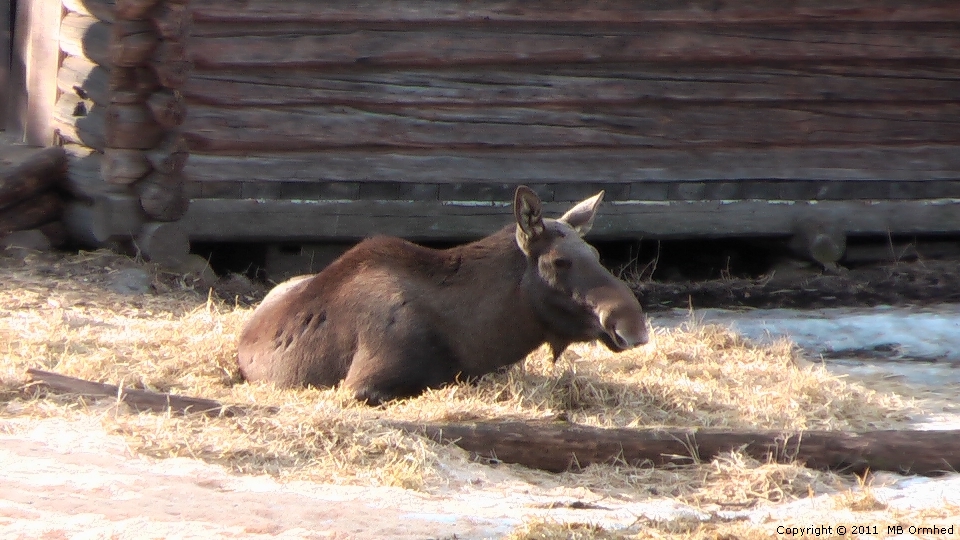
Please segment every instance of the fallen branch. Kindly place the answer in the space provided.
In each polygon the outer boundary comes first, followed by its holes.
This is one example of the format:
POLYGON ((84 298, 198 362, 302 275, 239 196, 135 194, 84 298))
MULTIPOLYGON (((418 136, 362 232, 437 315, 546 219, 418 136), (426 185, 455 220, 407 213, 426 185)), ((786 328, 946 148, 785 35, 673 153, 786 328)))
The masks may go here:
POLYGON ((44 385, 57 392, 90 396, 113 397, 129 405, 139 411, 165 412, 169 411, 179 414, 202 414, 206 416, 235 416, 243 413, 239 408, 224 405, 214 400, 119 387, 115 385, 95 382, 31 368, 26 371, 33 381, 44 385))
POLYGON ((960 431, 912 431, 890 430, 855 433, 835 431, 764 431, 748 432, 698 429, 657 429, 653 430, 597 428, 561 422, 489 422, 426 425, 402 422, 390 424, 408 432, 424 434, 437 442, 451 443, 485 458, 555 472, 585 467, 592 464, 617 462, 638 465, 688 464, 711 459, 723 452, 736 450, 761 460, 773 459, 779 462, 798 461, 811 468, 863 474, 868 469, 927 475, 936 475, 960 469, 960 431))
MULTIPOLYGON (((778 462, 798 461, 811 468, 861 474, 867 470, 885 470, 908 474, 935 475, 960 470, 960 430, 928 431, 888 430, 855 433, 836 431, 785 431, 769 430, 749 432, 699 429, 653 429, 599 428, 560 422, 513 422, 425 424, 406 422, 387 422, 390 426, 443 443, 451 443, 486 459, 554 472, 579 469, 592 464, 620 462, 632 465, 680 465, 709 460, 724 452, 738 451, 761 460, 773 459, 778 462)), ((56 391, 80 395, 114 397, 138 410, 184 414, 197 413, 209 416, 232 416, 244 413, 239 407, 226 406, 213 400, 118 387, 35 369, 27 369, 33 380, 56 391)))

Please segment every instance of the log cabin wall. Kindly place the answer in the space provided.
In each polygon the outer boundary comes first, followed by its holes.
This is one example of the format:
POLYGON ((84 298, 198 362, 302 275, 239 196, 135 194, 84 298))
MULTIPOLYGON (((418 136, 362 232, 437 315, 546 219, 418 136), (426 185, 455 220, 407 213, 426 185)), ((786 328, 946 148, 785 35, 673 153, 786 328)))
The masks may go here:
POLYGON ((179 89, 183 86, 189 66, 183 51, 190 20, 185 0, 63 0, 64 13, 60 27, 61 62, 57 77, 58 95, 54 118, 58 138, 71 155, 70 189, 79 200, 68 209, 66 218, 73 235, 88 244, 98 245, 125 242, 150 259, 174 265, 189 255, 189 238, 178 222, 190 204, 184 189, 183 169, 187 155, 186 143, 179 130, 186 111, 179 89))
POLYGON ((831 221, 850 234, 960 231, 960 3, 949 0, 740 0, 466 1, 429 0, 359 1, 192 0, 193 27, 187 54, 195 69, 181 89, 190 110, 181 128, 192 153, 184 171, 192 204, 181 223, 193 239, 266 241, 356 238, 379 232, 418 238, 470 238, 491 232, 507 221, 513 188, 522 182, 535 188, 553 211, 604 188, 609 202, 597 224, 598 237, 655 237, 789 234, 803 218, 831 221))

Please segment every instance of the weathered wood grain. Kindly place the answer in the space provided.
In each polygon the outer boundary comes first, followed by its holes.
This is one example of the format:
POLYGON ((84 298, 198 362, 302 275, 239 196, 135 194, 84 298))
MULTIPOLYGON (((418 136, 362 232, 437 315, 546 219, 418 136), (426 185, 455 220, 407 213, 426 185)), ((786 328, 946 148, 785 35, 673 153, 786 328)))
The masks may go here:
POLYGON ((132 21, 124 20, 118 20, 111 28, 111 41, 109 46, 110 66, 133 67, 142 65, 148 62, 159 45, 160 39, 153 26, 149 21, 136 20, 132 21))
POLYGON ((8 100, 6 113, 8 130, 22 137, 23 141, 33 145, 46 146, 55 143, 55 130, 54 111, 57 98, 57 71, 61 54, 57 45, 60 38, 60 19, 62 12, 61 0, 34 0, 16 2, 13 43, 10 60, 10 81, 6 89, 9 93, 4 99, 8 100))
POLYGON ((144 256, 149 260, 171 268, 176 268, 186 260, 190 253, 190 243, 187 234, 179 224, 174 222, 147 222, 136 237, 136 246, 144 256))
POLYGON ((190 203, 184 192, 184 177, 178 173, 166 174, 155 171, 136 184, 136 189, 139 195, 140 205, 146 215, 154 220, 162 222, 170 222, 179 220, 186 213, 190 203))
POLYGON ((66 14, 61 22, 59 42, 60 48, 67 55, 84 58, 93 63, 102 66, 110 66, 110 58, 111 24, 101 21, 94 17, 71 12, 66 14))
POLYGON ((115 185, 129 185, 144 177, 152 171, 152 167, 147 159, 144 151, 127 149, 106 148, 103 153, 101 172, 104 182, 115 185))
MULTIPOLYGON (((317 201, 237 199, 195 199, 180 222, 193 240, 244 241, 315 241, 327 239, 356 240, 373 234, 387 234, 423 240, 450 239, 474 239, 489 234, 510 222, 513 210, 508 202, 458 203, 403 201, 317 201)), ((738 201, 678 201, 654 203, 613 203, 605 205, 592 233, 593 238, 654 238, 789 235, 799 220, 811 217, 839 223, 850 234, 909 234, 960 231, 960 201, 939 199, 910 201, 820 201, 815 203, 744 200, 738 201)), ((569 203, 546 203, 544 213, 557 216, 569 207, 569 203)))
POLYGON ((319 34, 246 35, 235 37, 203 37, 199 27, 190 41, 190 58, 197 66, 217 69, 267 67, 273 68, 355 66, 458 66, 485 64, 524 65, 541 63, 654 62, 772 62, 872 60, 960 59, 960 35, 954 26, 843 28, 833 31, 805 26, 787 28, 769 25, 743 27, 689 28, 654 28, 617 32, 580 33, 585 30, 549 33, 548 29, 520 32, 515 29, 441 29, 395 32, 372 30, 332 30, 319 34))
POLYGON ((127 19, 131 20, 144 19, 153 7, 157 4, 159 0, 115 0, 116 3, 115 10, 116 17, 120 19, 127 19))
POLYGON ((155 147, 162 139, 165 132, 161 126, 154 120, 152 115, 145 105, 119 104, 114 103, 107 107, 105 116, 103 120, 105 146, 113 148, 146 150, 155 147))
POLYGON ((498 183, 511 184, 662 181, 693 182, 708 180, 873 180, 906 181, 948 180, 960 178, 960 152, 951 145, 881 146, 864 145, 847 147, 769 148, 682 148, 668 149, 637 148, 517 151, 490 150, 486 151, 448 150, 417 151, 331 150, 321 152, 226 155, 192 154, 184 172, 192 180, 206 184, 220 182, 329 182, 352 183, 373 181, 407 183, 498 183))
POLYGON ((12 52, 11 48, 13 28, 13 22, 12 18, 13 12, 10 1, 6 0, 0 4, 0 86, 3 90, 0 93, 0 127, 7 127, 7 109, 9 104, 10 94, 10 60, 12 56, 12 52))
POLYGON ((58 90, 62 93, 77 93, 80 97, 91 100, 99 105, 106 106, 110 103, 109 86, 109 74, 108 70, 81 57, 67 56, 63 61, 57 75, 58 90))
POLYGON ((182 174, 189 156, 189 149, 186 141, 177 131, 168 132, 164 139, 154 148, 147 151, 145 156, 153 169, 163 174, 182 174))
POLYGON ((153 93, 147 100, 146 105, 151 112, 155 121, 164 128, 169 130, 177 127, 182 124, 187 113, 186 109, 186 105, 182 95, 178 92, 169 90, 164 90, 153 93))
POLYGON ((139 103, 145 101, 148 96, 161 87, 161 84, 153 70, 147 66, 140 66, 136 67, 113 67, 109 75, 109 86, 111 93, 111 101, 121 103, 139 103), (118 99, 118 94, 122 94, 125 96, 118 99))
POLYGON ((52 221, 59 219, 63 206, 63 198, 54 190, 50 190, 13 205, 0 209, 0 235, 19 230, 31 229, 52 221))
POLYGON ((153 10, 150 15, 157 32, 163 39, 167 40, 184 41, 189 37, 192 26, 192 22, 191 15, 186 5, 167 2, 163 2, 157 9, 153 10))
POLYGON ((483 147, 537 148, 554 147, 650 147, 754 145, 783 146, 952 143, 960 141, 956 120, 960 115, 960 102, 935 105, 923 103, 907 107, 881 103, 752 105, 698 104, 663 106, 644 104, 632 106, 548 108, 518 107, 475 107, 467 109, 452 107, 310 107, 275 109, 228 109, 194 105, 182 128, 194 151, 277 151, 316 150, 333 147, 380 146, 404 148, 460 148, 483 147))
POLYGON ((418 424, 407 422, 392 424, 408 432, 423 433, 438 442, 451 443, 487 459, 555 472, 581 469, 593 464, 623 462, 636 466, 682 465, 711 460, 725 452, 738 451, 760 460, 772 460, 783 463, 798 461, 811 468, 862 474, 869 470, 882 470, 913 474, 940 475, 955 471, 960 463, 960 456, 955 443, 960 431, 911 431, 889 430, 854 433, 830 431, 757 431, 751 432, 708 429, 656 429, 600 428, 560 422, 495 422, 418 424))
POLYGON ((102 153, 86 146, 67 142, 63 147, 68 156, 68 172, 63 188, 74 199, 88 203, 92 202, 95 197, 102 193, 105 187, 101 174, 102 153))
POLYGON ((157 47, 150 65, 159 81, 164 87, 171 89, 179 89, 185 84, 193 66, 188 57, 185 45, 181 42, 165 40, 157 47))
POLYGON ((115 0, 62 0, 63 6, 68 12, 75 12, 81 15, 91 16, 105 22, 110 23, 114 22, 114 17, 116 2, 115 0))
POLYGON ((49 147, 34 153, 14 167, 3 171, 0 175, 0 208, 15 204, 60 184, 66 172, 67 164, 66 154, 61 147, 49 147))
POLYGON ((239 70, 194 72, 182 90, 189 100, 205 104, 234 107, 291 106, 333 104, 359 106, 366 104, 401 105, 530 105, 629 104, 657 100, 706 101, 831 101, 838 100, 899 101, 921 97, 926 101, 960 101, 960 68, 904 65, 878 66, 824 65, 784 67, 749 65, 713 65, 677 67, 606 64, 541 68, 537 66, 510 70, 497 67, 330 72, 326 70, 289 69, 282 72, 239 70))
POLYGON ((516 0, 473 0, 469 2, 451 2, 443 0, 409 0, 386 2, 371 0, 352 1, 346 0, 325 1, 321 10, 313 0, 191 0, 191 10, 196 20, 214 22, 307 22, 312 24, 345 22, 442 23, 484 24, 501 22, 542 24, 596 22, 613 24, 722 22, 727 23, 767 23, 772 22, 819 23, 836 20, 868 22, 935 22, 960 21, 960 10, 955 3, 935 0, 913 0, 908 3, 895 0, 846 0, 842 2, 825 2, 818 0, 800 0, 789 2, 770 2, 763 0, 743 0, 721 3, 711 0, 688 0, 665 2, 653 0, 569 0, 562 2, 516 0))
POLYGON ((64 210, 63 220, 67 227, 72 239, 85 246, 98 247, 105 245, 113 238, 129 238, 136 237, 146 220, 136 198, 128 195, 110 194, 100 194, 85 202, 70 202, 64 210))
POLYGON ((27 373, 35 383, 39 383, 57 392, 111 398, 128 404, 138 411, 150 411, 162 413, 187 414, 199 414, 207 416, 232 416, 242 413, 239 408, 223 405, 215 400, 135 389, 80 379, 38 369, 30 368, 27 373))
POLYGON ((106 144, 106 139, 104 130, 105 114, 106 109, 89 99, 83 99, 75 93, 63 93, 57 101, 53 118, 56 131, 63 140, 69 143, 79 144, 102 151, 106 144))

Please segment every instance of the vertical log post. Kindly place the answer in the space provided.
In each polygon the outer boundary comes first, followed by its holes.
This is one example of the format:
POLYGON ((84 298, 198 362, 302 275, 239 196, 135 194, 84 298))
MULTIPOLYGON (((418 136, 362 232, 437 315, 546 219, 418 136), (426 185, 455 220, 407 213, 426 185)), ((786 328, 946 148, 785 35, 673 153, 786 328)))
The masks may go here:
POLYGON ((53 118, 57 95, 57 72, 61 62, 58 47, 62 6, 60 0, 33 0, 16 2, 15 31, 11 70, 9 109, 7 113, 7 128, 21 135, 24 141, 31 145, 48 146, 54 142, 53 118))

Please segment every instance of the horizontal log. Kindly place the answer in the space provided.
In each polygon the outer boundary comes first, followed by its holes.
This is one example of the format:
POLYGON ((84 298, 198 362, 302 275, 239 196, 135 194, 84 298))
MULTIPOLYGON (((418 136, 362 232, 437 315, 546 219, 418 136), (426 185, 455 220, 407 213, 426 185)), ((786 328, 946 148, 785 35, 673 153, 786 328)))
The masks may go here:
POLYGON ((68 172, 64 188, 73 198, 86 202, 91 202, 94 198, 102 193, 106 187, 101 176, 102 154, 98 151, 82 145, 68 143, 63 146, 69 157, 68 162, 68 172))
POLYGON ((116 4, 115 0, 62 0, 63 7, 69 12, 75 12, 81 15, 91 16, 103 22, 112 23, 114 19, 115 6, 116 4))
POLYGON ((658 27, 620 32, 606 31, 590 34, 570 30, 550 32, 549 27, 533 31, 464 29, 413 30, 404 32, 371 30, 328 31, 322 34, 245 35, 238 37, 205 37, 195 34, 191 39, 190 58, 197 67, 220 69, 229 68, 329 68, 338 66, 460 66, 481 64, 522 65, 545 63, 650 62, 769 62, 893 60, 960 60, 960 35, 953 26, 846 28, 776 27, 771 24, 740 28, 716 27, 669 29, 658 27))
POLYGON ((863 146, 845 147, 704 149, 597 149, 521 151, 464 151, 402 152, 339 150, 303 153, 250 154, 241 156, 221 156, 193 153, 186 165, 185 174, 197 183, 236 182, 362 182, 437 183, 551 183, 675 181, 744 180, 852 180, 922 181, 960 179, 960 151, 957 146, 863 146))
POLYGON ((62 93, 74 93, 84 99, 88 99, 99 105, 105 106, 110 103, 109 84, 109 74, 108 70, 81 57, 67 56, 63 61, 57 75, 58 90, 62 93))
POLYGON ((340 23, 384 22, 393 23, 477 23, 486 24, 500 22, 542 24, 596 22, 615 24, 660 23, 744 22, 761 23, 777 22, 818 23, 837 20, 869 22, 931 22, 960 21, 960 10, 955 3, 932 0, 913 0, 909 3, 893 0, 845 0, 841 2, 824 2, 816 0, 802 0, 782 3, 753 0, 719 3, 712 0, 691 0, 679 2, 659 2, 655 0, 618 0, 598 2, 590 0, 555 2, 533 2, 522 0, 473 0, 469 2, 452 2, 441 0, 409 0, 388 2, 337 0, 324 2, 321 10, 313 0, 288 0, 281 2, 270 0, 192 0, 190 7, 196 20, 206 22, 241 22, 258 23, 277 22, 340 23))
POLYGON ((177 132, 168 132, 163 141, 156 147, 146 152, 146 157, 153 169, 163 174, 182 174, 189 156, 189 149, 186 140, 177 132))
MULTIPOLYGON (((376 234, 387 234, 422 240, 473 239, 489 234, 510 222, 512 210, 508 202, 424 202, 420 201, 332 200, 328 201, 243 199, 194 199, 181 222, 192 240, 229 241, 286 241, 355 240, 376 234)), ((651 203, 614 202, 604 206, 591 233, 597 239, 764 236, 791 234, 794 224, 803 219, 817 219, 840 223, 849 235, 960 233, 960 201, 938 199, 909 201, 821 201, 814 203, 799 201, 678 201, 651 203)), ((569 203, 545 203, 546 215, 559 215, 569 207, 569 203)))
POLYGON ((148 108, 151 112, 155 121, 164 128, 169 130, 177 127, 182 124, 187 113, 186 106, 183 96, 179 92, 168 90, 163 90, 154 93, 147 99, 146 104, 148 108))
POLYGON ((180 225, 174 222, 150 222, 145 224, 135 239, 136 246, 146 259, 170 268, 176 268, 183 264, 190 254, 190 243, 186 232, 180 225))
POLYGON ((63 93, 58 99, 54 109, 54 125, 61 138, 68 143, 79 144, 102 151, 106 143, 104 124, 106 117, 106 108, 97 104, 91 100, 81 98, 75 93, 63 93))
POLYGON ((232 416, 240 413, 239 409, 225 406, 213 400, 135 389, 80 379, 38 369, 30 368, 26 371, 32 382, 40 383, 56 392, 89 396, 111 398, 126 403, 139 411, 182 414, 200 414, 208 416, 232 416))
POLYGON ((143 150, 137 150, 108 148, 104 150, 101 168, 101 174, 105 183, 116 185, 129 185, 144 177, 151 172, 152 168, 143 150))
POLYGON ((512 422, 436 423, 423 426, 408 422, 394 422, 393 426, 409 432, 422 433, 439 442, 451 443, 487 459, 555 472, 574 470, 596 464, 625 462, 634 466, 686 465, 701 461, 709 461, 726 452, 738 451, 760 460, 772 459, 782 463, 798 461, 811 468, 862 474, 869 470, 893 471, 903 474, 939 475, 955 471, 960 464, 960 450, 955 443, 960 431, 927 431, 885 430, 856 433, 831 431, 788 431, 770 430, 749 432, 712 429, 653 429, 601 428, 558 422, 512 422))
POLYGON ((166 222, 177 221, 185 214, 189 206, 190 202, 185 193, 184 186, 184 177, 178 173, 166 174, 155 171, 136 184, 136 188, 138 193, 141 207, 148 216, 157 221, 166 222))
POLYGON ((163 40, 157 48, 150 65, 158 80, 165 88, 178 89, 184 86, 193 67, 192 63, 188 57, 186 48, 182 42, 163 40))
POLYGON ((87 59, 91 63, 103 66, 110 66, 110 59, 111 24, 100 21, 94 17, 71 12, 64 16, 61 22, 59 38, 61 51, 68 55, 87 59))
POLYGON ((151 58, 160 43, 160 38, 150 22, 137 20, 133 21, 122 20, 112 26, 111 42, 109 46, 110 62, 111 66, 134 67, 146 64, 151 58))
POLYGON ((154 92, 161 87, 161 83, 152 69, 148 66, 139 66, 135 67, 114 67, 110 73, 109 84, 112 102, 130 104, 143 102, 154 92))
POLYGON ((106 146, 113 148, 146 150, 154 147, 162 140, 164 133, 163 127, 157 124, 149 110, 143 105, 119 104, 111 104, 106 110, 104 125, 105 142, 106 146))
POLYGON ((59 219, 64 205, 61 195, 52 189, 13 205, 0 209, 0 235, 19 230, 31 229, 55 220, 59 219))
POLYGON ((116 17, 122 19, 127 19, 131 20, 144 19, 148 14, 160 0, 115 0, 116 4, 115 9, 116 17))
POLYGON ((69 235, 64 224, 61 220, 57 220, 39 226, 38 229, 47 239, 52 248, 61 248, 67 245, 69 241, 69 235))
POLYGON ((744 65, 665 67, 630 65, 590 65, 543 69, 532 67, 522 71, 486 68, 332 73, 318 70, 289 69, 278 75, 274 70, 200 71, 193 73, 183 88, 184 96, 197 103, 228 106, 372 105, 527 105, 630 104, 654 100, 711 101, 911 101, 920 96, 926 101, 960 101, 960 68, 945 67, 820 65, 813 67, 784 68, 744 65))
POLYGON ((37 151, 11 169, 4 170, 0 176, 0 208, 6 207, 38 194, 62 183, 67 170, 67 157, 63 149, 58 147, 50 147, 37 151))
POLYGON ((133 238, 139 233, 143 225, 147 221, 137 199, 133 196, 110 194, 102 194, 95 197, 92 202, 72 202, 67 205, 63 213, 63 220, 72 239, 84 246, 99 247, 106 245, 114 238, 133 238))
POLYGON ((329 106, 276 109, 230 109, 193 105, 182 129, 195 152, 253 152, 311 150, 357 146, 375 146, 405 148, 466 148, 489 147, 535 148, 554 147, 648 147, 761 145, 765 146, 936 143, 952 143, 960 141, 955 119, 960 117, 960 103, 895 105, 882 103, 741 105, 700 103, 671 106, 668 110, 656 105, 554 108, 512 107, 372 107, 362 108, 329 106))
POLYGON ((192 26, 192 21, 190 12, 185 4, 178 4, 167 2, 162 2, 159 7, 151 13, 151 19, 157 32, 163 39, 183 42, 189 37, 192 26))
MULTIPOLYGON (((779 201, 826 201, 960 199, 960 181, 905 181, 763 180, 683 181, 599 182, 591 181, 552 183, 548 181, 523 182, 535 190, 543 201, 574 202, 591 196, 601 190, 606 190, 606 201, 721 201, 744 200, 779 201)), ((260 179, 246 182, 224 181, 189 183, 189 198, 224 198, 290 200, 371 200, 499 202, 511 199, 518 183, 449 181, 440 183, 390 182, 309 182, 260 179)))

